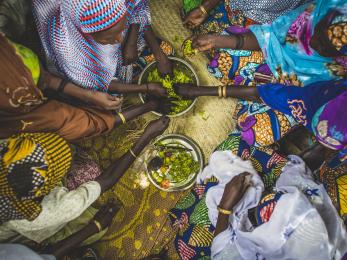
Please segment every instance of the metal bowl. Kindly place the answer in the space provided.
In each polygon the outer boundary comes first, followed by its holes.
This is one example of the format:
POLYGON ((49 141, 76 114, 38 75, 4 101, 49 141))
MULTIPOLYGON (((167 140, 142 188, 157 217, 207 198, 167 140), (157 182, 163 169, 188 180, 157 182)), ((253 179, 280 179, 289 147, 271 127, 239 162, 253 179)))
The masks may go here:
MULTIPOLYGON (((195 71, 191 65, 184 60, 176 57, 169 57, 170 60, 172 60, 174 69, 178 69, 182 71, 192 79, 194 84, 198 86, 200 85, 199 79, 195 71)), ((138 82, 138 84, 144 84, 149 83, 151 82, 147 82, 147 80, 149 73, 153 71, 156 67, 157 61, 152 62, 146 66, 140 75, 138 82)), ((177 117, 185 114, 193 108, 195 104, 197 99, 194 99, 190 106, 188 108, 181 112, 176 114, 170 115, 167 116, 169 117, 177 117)), ((142 102, 145 103, 145 95, 144 95, 140 93, 139 96, 142 102)), ((151 112, 159 116, 163 115, 157 112, 153 111, 151 112)))
POLYGON ((200 167, 199 171, 193 173, 185 180, 181 182, 175 183, 171 182, 170 187, 166 188, 161 187, 156 181, 152 175, 152 172, 148 170, 148 162, 157 155, 157 150, 153 149, 152 152, 148 153, 145 159, 145 166, 148 177, 151 183, 159 189, 168 192, 179 191, 186 190, 192 187, 196 181, 196 177, 202 170, 204 165, 204 161, 202 152, 199 146, 190 138, 183 135, 177 134, 166 134, 168 135, 163 135, 157 138, 153 143, 154 144, 160 142, 164 144, 173 144, 179 147, 183 147, 193 150, 190 152, 194 159, 199 163, 200 167))

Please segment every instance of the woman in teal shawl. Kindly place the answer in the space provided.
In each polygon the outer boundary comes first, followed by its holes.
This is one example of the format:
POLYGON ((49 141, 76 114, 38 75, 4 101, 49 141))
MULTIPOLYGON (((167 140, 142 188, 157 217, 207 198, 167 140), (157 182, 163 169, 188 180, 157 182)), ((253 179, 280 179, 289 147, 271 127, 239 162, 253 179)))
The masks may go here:
MULTIPOLYGON (((248 50, 262 50, 267 64, 259 68, 255 73, 260 74, 265 71, 270 71, 274 82, 278 82, 286 85, 307 86, 314 86, 313 82, 345 78, 347 74, 347 0, 315 0, 281 16, 270 24, 258 25, 251 25, 248 32, 228 35, 201 35, 193 38, 193 47, 203 51, 211 49, 248 50)), ((274 113, 268 106, 254 102, 239 100, 236 115, 238 126, 238 131, 242 133, 252 130, 257 136, 251 145, 258 146, 264 146, 271 145, 292 130, 297 124, 293 118, 280 112, 274 113)))

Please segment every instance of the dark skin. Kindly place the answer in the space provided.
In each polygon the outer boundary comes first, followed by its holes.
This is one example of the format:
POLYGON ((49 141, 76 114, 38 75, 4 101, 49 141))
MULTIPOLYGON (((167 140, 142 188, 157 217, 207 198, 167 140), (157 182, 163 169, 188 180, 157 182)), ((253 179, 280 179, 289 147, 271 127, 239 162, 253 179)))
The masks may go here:
MULTIPOLYGON (((109 85, 109 93, 93 91, 82 88, 71 82, 66 85, 64 89, 64 94, 74 97, 100 108, 107 110, 115 110, 120 108, 122 104, 122 98, 109 95, 113 93, 121 94, 130 93, 142 93, 152 95, 160 98, 167 97, 167 93, 161 84, 155 83, 138 85, 132 84, 125 84, 114 81, 109 85)), ((137 60, 137 42, 139 25, 133 23, 130 27, 124 43, 122 35, 126 24, 126 17, 124 16, 117 24, 105 30, 89 34, 93 39, 100 44, 104 45, 113 44, 119 44, 123 43, 123 53, 125 56, 125 63, 129 64, 137 60)), ((157 41, 153 41, 155 38, 154 32, 150 29, 146 32, 145 37, 149 44, 158 62, 158 69, 162 75, 172 74, 172 65, 165 54, 162 51, 157 41)), ((39 88, 43 90, 48 88, 53 90, 57 90, 62 79, 52 74, 45 71, 42 66, 39 84, 39 88)))
MULTIPOLYGON (((244 195, 250 184, 247 178, 250 174, 248 173, 242 173, 231 180, 226 186, 221 200, 219 206, 223 209, 232 210, 235 205, 241 200, 244 195)), ((319 143, 317 143, 299 155, 304 161, 309 168, 313 171, 317 170, 323 163, 337 152, 330 149, 319 143)), ((216 236, 228 228, 229 222, 229 215, 225 214, 219 213, 215 231, 214 236, 216 236)))
MULTIPOLYGON (((66 255, 74 249, 80 244, 88 238, 93 235, 99 232, 97 227, 92 220, 90 223, 79 231, 68 237, 60 241, 48 249, 43 253, 48 254, 53 254, 57 259, 61 259, 62 257, 66 255)), ((94 217, 94 220, 98 221, 101 225, 102 229, 108 228, 112 222, 113 218, 118 211, 121 205, 116 204, 114 200, 109 200, 106 205, 105 205, 98 211, 94 217)))
MULTIPOLYGON (((185 98, 190 99, 194 99, 200 96, 219 96, 218 89, 217 87, 209 86, 203 86, 199 87, 189 83, 185 84, 176 84, 174 87, 177 94, 185 98)), ((229 97, 258 102, 262 102, 256 87, 252 86, 232 85, 226 86, 226 93, 227 97, 229 97)))
MULTIPOLYGON (((144 37, 153 54, 155 58, 158 63, 157 67, 160 75, 162 76, 169 75, 173 75, 173 68, 171 62, 162 50, 151 27, 150 27, 144 32, 144 37)), ((139 24, 132 24, 129 29, 126 37, 124 42, 122 46, 123 50, 124 65, 128 65, 137 61, 138 57, 138 53, 137 44, 140 26, 139 24)))
MULTIPOLYGON (((104 45, 109 44, 113 44, 122 43, 122 52, 124 61, 124 65, 129 65, 137 61, 138 57, 138 50, 137 45, 140 27, 140 24, 131 24, 126 35, 124 41, 122 38, 122 32, 124 31, 126 23, 126 15, 117 24, 106 30, 101 31, 90 34, 95 41, 99 43, 104 45)), ((148 44, 155 58, 158 63, 158 71, 162 76, 167 75, 172 75, 173 71, 172 64, 168 58, 161 49, 159 44, 153 31, 151 27, 146 30, 144 35, 145 39, 148 44)))
MULTIPOLYGON (((129 150, 127 153, 126 153, 113 164, 102 174, 95 179, 101 186, 102 193, 114 186, 136 159, 129 150)), ((151 122, 146 128, 144 132, 141 136, 132 147, 131 149, 135 155, 139 155, 142 151, 151 141, 153 139, 162 134, 166 130, 168 126, 170 121, 168 117, 163 117, 151 122)))
MULTIPOLYGON (((221 200, 219 204, 219 207, 226 210, 232 211, 234 206, 241 200, 250 185, 249 180, 250 173, 244 172, 235 177, 226 184, 224 192, 221 200)), ((215 231, 213 236, 216 236, 225 230, 226 230, 229 224, 229 215, 227 214, 219 213, 215 231)))
MULTIPOLYGON (((187 26, 188 28, 193 29, 197 27, 203 23, 208 16, 207 14, 203 13, 201 9, 199 8, 195 8, 186 15, 183 20, 183 24, 187 26)), ((204 0, 202 3, 202 5, 208 13, 216 7, 221 1, 222 0, 204 0)))
MULTIPOLYGON (((115 162, 102 174, 95 179, 101 186, 101 193, 105 192, 114 186, 136 159, 130 151, 130 150, 115 162)), ((54 254, 58 260, 59 259, 68 253, 75 247, 89 237, 99 232, 97 227, 93 221, 85 227, 71 236, 59 242, 53 246, 47 249, 46 253, 54 254)), ((131 149, 134 154, 139 155, 148 144, 155 138, 163 133, 167 129, 170 119, 164 116, 149 123, 141 137, 134 144, 131 149)), ((107 204, 98 211, 94 218, 96 220, 101 224, 102 229, 104 229, 110 225, 115 214, 118 211, 119 207, 112 199, 107 204)))
MULTIPOLYGON (((330 21, 331 14, 327 14, 316 26, 313 35, 310 42, 310 46, 315 50, 323 57, 337 57, 341 55, 331 43, 328 37, 327 31, 330 21)), ((236 49, 237 44, 238 40, 236 36, 232 35, 228 36, 224 35, 212 34, 208 34, 206 35, 202 35, 196 36, 192 38, 192 47, 200 51, 208 51, 213 49, 224 48, 236 49)), ((261 49, 255 36, 252 32, 248 32, 240 35, 244 38, 244 42, 240 49, 241 50, 260 51, 261 49)), ((185 19, 184 24, 190 25, 194 28, 202 23, 206 18, 199 9, 195 9, 191 11, 185 19)), ((209 2, 215 2, 212 0, 208 1, 209 2)), ((220 1, 215 0, 216 3, 220 1)))
MULTIPOLYGON (((123 102, 123 98, 111 95, 112 92, 117 93, 142 93, 151 95, 159 98, 163 98, 167 97, 167 92, 160 84, 154 83, 138 85, 134 84, 125 84, 116 82, 112 82, 110 86, 110 93, 95 91, 90 90, 82 88, 71 82, 68 82, 63 91, 63 93, 73 97, 77 98, 83 102, 101 109, 110 110, 115 110, 120 108, 123 102)), ((57 91, 62 80, 61 78, 50 73, 41 68, 40 81, 39 79, 38 87, 42 90, 50 89, 54 91, 57 91)), ((148 106, 143 106, 142 114, 151 111, 150 109, 156 110, 157 106, 153 107, 154 104, 148 106)), ((127 118, 127 120, 131 120, 133 118, 127 118)))

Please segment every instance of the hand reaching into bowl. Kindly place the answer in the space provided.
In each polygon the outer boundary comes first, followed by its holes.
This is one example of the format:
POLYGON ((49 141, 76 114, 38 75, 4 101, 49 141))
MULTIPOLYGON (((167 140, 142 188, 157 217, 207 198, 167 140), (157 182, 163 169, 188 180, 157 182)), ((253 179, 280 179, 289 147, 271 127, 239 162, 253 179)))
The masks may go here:
POLYGON ((173 110, 174 104, 171 102, 177 100, 173 98, 158 98, 151 96, 148 97, 148 102, 151 107, 152 107, 153 111, 159 112, 160 114, 165 115, 169 115, 173 110))
POLYGON ((167 90, 163 87, 161 83, 148 83, 148 92, 147 94, 154 96, 158 98, 167 98, 168 96, 167 90))

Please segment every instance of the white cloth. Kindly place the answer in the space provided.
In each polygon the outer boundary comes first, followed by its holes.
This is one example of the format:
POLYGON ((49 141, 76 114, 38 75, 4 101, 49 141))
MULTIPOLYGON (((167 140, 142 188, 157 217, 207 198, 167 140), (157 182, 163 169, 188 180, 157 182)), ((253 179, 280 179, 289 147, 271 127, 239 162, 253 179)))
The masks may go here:
POLYGON ((245 259, 249 260, 256 259, 269 259, 273 260, 280 259, 319 259, 323 260, 332 259, 341 259, 347 251, 347 236, 344 224, 339 216, 323 186, 315 183, 311 176, 311 172, 306 166, 302 159, 296 156, 290 156, 289 160, 276 184, 276 190, 285 192, 278 201, 269 221, 255 228, 244 225, 249 223, 248 217, 237 220, 241 222, 236 225, 230 225, 227 229, 216 236, 213 241, 211 250, 213 259, 245 259))
POLYGON ((91 181, 81 185, 77 189, 70 191, 64 187, 55 187, 42 201, 42 211, 36 219, 32 221, 24 220, 15 220, 9 221, 0 226, 0 241, 4 241, 17 234, 23 235, 24 236, 39 243, 53 235, 66 225, 69 222, 80 216, 101 194, 101 188, 99 183, 95 181, 91 181))
POLYGON ((251 176, 250 180, 251 184, 241 201, 235 206, 233 210, 236 214, 230 217, 230 222, 237 226, 239 222, 250 226, 250 223, 241 222, 240 219, 247 215, 247 209, 254 208, 258 203, 264 190, 263 182, 253 167, 250 161, 245 161, 235 155, 230 151, 216 151, 211 156, 208 164, 204 169, 201 174, 198 175, 198 182, 200 183, 213 176, 217 178, 219 182, 218 186, 211 187, 206 194, 206 204, 208 208, 208 214, 211 221, 214 226, 216 225, 218 214, 217 207, 219 204, 223 194, 225 185, 234 177, 244 172, 250 172, 251 176))

